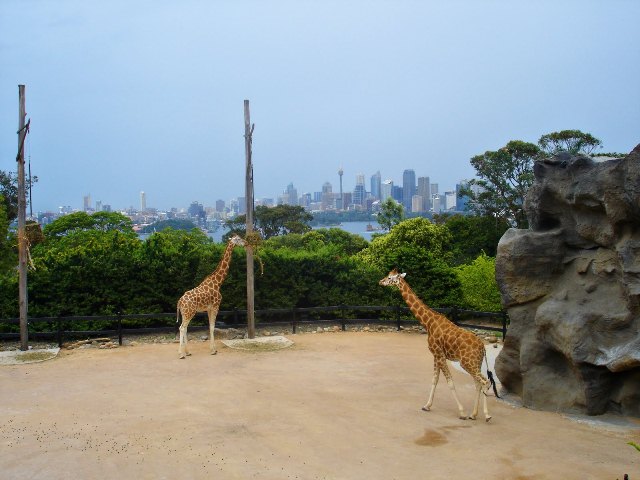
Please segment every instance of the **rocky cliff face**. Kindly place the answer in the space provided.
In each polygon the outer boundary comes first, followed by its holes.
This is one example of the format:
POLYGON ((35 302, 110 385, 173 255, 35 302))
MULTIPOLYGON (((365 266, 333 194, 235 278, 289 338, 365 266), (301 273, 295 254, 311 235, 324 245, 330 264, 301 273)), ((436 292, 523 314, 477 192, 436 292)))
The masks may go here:
POLYGON ((536 179, 527 196, 524 207, 530 223, 530 230, 510 229, 499 242, 496 264, 496 276, 501 290, 503 306, 508 310, 511 321, 504 347, 496 362, 496 372, 503 386, 522 397, 524 406, 541 409, 580 412, 594 415, 613 410, 628 415, 640 416, 640 145, 624 158, 597 162, 588 157, 564 154, 536 163, 534 170, 536 179))

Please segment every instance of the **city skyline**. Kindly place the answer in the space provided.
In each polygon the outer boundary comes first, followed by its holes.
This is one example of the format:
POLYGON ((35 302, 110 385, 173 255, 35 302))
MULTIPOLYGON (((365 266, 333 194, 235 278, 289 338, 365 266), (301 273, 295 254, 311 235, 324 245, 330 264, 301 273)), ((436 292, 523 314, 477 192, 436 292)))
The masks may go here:
MULTIPOLYGON (((181 204, 159 207, 148 200, 149 189, 136 191, 137 202, 131 202, 127 205, 115 205, 107 199, 96 199, 89 191, 81 196, 82 208, 71 205, 59 205, 54 208, 45 209, 34 207, 34 212, 68 213, 72 211, 87 210, 99 211, 103 207, 107 207, 113 211, 144 211, 148 209, 163 211, 169 211, 174 208, 185 212, 193 202, 198 203, 207 208, 214 207, 221 201, 227 206, 234 201, 245 198, 244 193, 227 198, 194 199, 186 200, 181 204)), ((391 191, 383 192, 382 183, 389 182, 396 187, 404 188, 404 179, 398 180, 385 177, 378 171, 368 176, 364 172, 354 175, 355 180, 351 189, 347 183, 341 187, 344 193, 350 196, 357 190, 360 180, 365 193, 383 201, 389 196, 393 197, 391 191), (376 192, 373 183, 373 177, 379 177, 380 181, 379 191, 376 192)), ((296 192, 297 204, 303 195, 321 195, 327 185, 330 185, 333 193, 339 196, 341 179, 343 169, 336 170, 337 182, 325 181, 316 189, 312 191, 302 191, 295 187, 296 181, 291 181, 279 192, 272 195, 255 196, 254 200, 257 205, 264 205, 265 201, 269 201, 268 206, 283 203, 291 203, 285 197, 291 193, 291 189, 296 192)), ((443 195, 447 192, 455 192, 458 185, 471 179, 461 179, 450 188, 440 188, 439 182, 431 183, 426 187, 421 187, 419 181, 432 178, 426 175, 415 175, 415 183, 412 195, 420 194, 424 198, 431 198, 431 188, 435 185, 436 189, 435 194, 443 195)), ((407 211, 419 211, 411 207, 409 196, 409 208, 404 204, 404 197, 396 200, 404 206, 407 211)), ((334 209, 339 210, 348 209, 349 205, 345 205, 343 209, 338 205, 334 209)), ((414 169, 404 169, 403 174, 408 171, 414 171, 414 169)), ((430 209, 424 207, 420 211, 427 211, 430 209)))
POLYGON ((24 154, 39 181, 33 190, 34 210, 49 210, 65 204, 81 208, 84 194, 115 208, 139 207, 139 191, 147 192, 147 205, 163 209, 197 200, 208 203, 245 195, 244 99, 250 101, 255 197, 276 197, 292 181, 299 192, 315 192, 327 180, 338 190, 337 168, 343 168, 343 191, 353 191, 355 175, 365 173, 367 191, 370 176, 376 172, 400 185, 405 168, 430 178, 447 190, 476 174, 469 159, 484 152, 498 150, 514 139, 534 143, 543 135, 567 129, 581 130, 602 140, 603 152, 629 153, 637 144, 640 130, 640 35, 635 19, 640 18, 640 2, 620 0, 542 0, 530 2, 458 0, 390 1, 369 0, 300 2, 293 0, 214 2, 187 0, 180 2, 79 1, 31 2, 4 0, 0 4, 0 171, 15 171, 18 122, 18 85, 25 85, 27 118, 30 124, 24 154))

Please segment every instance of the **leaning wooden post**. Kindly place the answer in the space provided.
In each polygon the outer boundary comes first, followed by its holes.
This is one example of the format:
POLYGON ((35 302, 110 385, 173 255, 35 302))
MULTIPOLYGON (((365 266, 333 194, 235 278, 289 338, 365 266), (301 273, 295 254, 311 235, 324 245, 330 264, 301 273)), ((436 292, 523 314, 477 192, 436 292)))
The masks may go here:
POLYGON ((19 120, 18 141, 17 167, 18 173, 18 227, 19 273, 19 304, 20 326, 20 336, 21 342, 20 349, 24 351, 28 350, 28 308, 27 285, 27 248, 26 225, 26 202, 24 148, 24 143, 28 128, 25 124, 26 111, 25 110, 25 85, 19 85, 19 120))
MULTIPOLYGON (((250 117, 249 100, 244 100, 245 141, 246 167, 246 186, 245 190, 246 206, 246 239, 250 240, 252 238, 253 226, 253 211, 254 207, 253 190, 252 144, 252 140, 253 126, 250 122, 250 117)), ((247 328, 248 338, 252 339, 255 338, 254 290, 254 268, 253 247, 248 241, 245 246, 247 262, 246 268, 247 276, 247 328)))

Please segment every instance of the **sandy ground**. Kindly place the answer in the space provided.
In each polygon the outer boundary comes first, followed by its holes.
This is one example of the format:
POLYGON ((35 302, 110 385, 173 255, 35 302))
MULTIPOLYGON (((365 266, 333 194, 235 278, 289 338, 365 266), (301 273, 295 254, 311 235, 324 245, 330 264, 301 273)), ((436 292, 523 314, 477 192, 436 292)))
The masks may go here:
MULTIPOLYGON (((424 335, 401 333, 334 333, 326 334, 289 335, 296 345, 273 352, 250 353, 218 345, 218 356, 209 356, 207 342, 191 342, 192 357, 179 361, 176 345, 145 344, 110 350, 87 349, 61 352, 56 359, 36 364, 0 366, 0 404, 3 413, 0 429, 0 478, 59 479, 205 479, 418 479, 621 479, 626 472, 631 480, 640 479, 640 453, 626 443, 640 443, 640 421, 612 416, 592 423, 554 413, 534 411, 490 397, 491 422, 458 419, 452 396, 441 378, 431 413, 422 411, 432 378, 432 363, 424 335)), ((457 390, 463 404, 470 409, 474 391, 469 376, 454 369, 457 390)))

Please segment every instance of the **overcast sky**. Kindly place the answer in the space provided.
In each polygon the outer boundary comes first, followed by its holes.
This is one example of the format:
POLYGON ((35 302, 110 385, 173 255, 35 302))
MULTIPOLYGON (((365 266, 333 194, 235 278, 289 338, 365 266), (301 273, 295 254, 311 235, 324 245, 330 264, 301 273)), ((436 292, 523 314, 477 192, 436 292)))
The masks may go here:
POLYGON ((206 205, 244 195, 244 99, 249 99, 254 130, 253 153, 256 198, 277 197, 291 181, 300 193, 319 191, 326 180, 338 190, 338 168, 344 168, 344 190, 352 190, 359 172, 368 180, 375 171, 400 185, 403 169, 414 169, 417 176, 429 176, 444 192, 474 174, 469 158, 488 150, 497 150, 513 139, 536 142, 543 133, 575 128, 592 134, 604 142, 602 151, 628 152, 640 142, 640 0, 549 0, 345 1, 51 0, 1 0, 0 5, 0 170, 16 170, 19 83, 26 85, 26 109, 32 125, 27 147, 33 174, 40 178, 33 192, 34 211, 55 210, 60 204, 81 208, 84 194, 115 209, 139 206, 139 191, 146 191, 148 207, 186 207, 194 200, 206 205))

